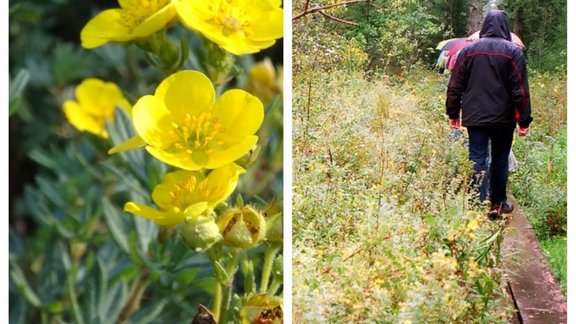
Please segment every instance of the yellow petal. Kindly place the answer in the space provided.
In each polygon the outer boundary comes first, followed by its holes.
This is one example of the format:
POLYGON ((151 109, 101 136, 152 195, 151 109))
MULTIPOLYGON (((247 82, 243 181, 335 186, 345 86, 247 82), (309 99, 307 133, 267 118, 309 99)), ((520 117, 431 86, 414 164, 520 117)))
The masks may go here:
POLYGON ((148 206, 132 202, 127 202, 124 207, 124 211, 129 212, 141 217, 151 220, 160 225, 167 226, 174 226, 184 222, 185 218, 184 213, 175 211, 174 210, 170 211, 162 212, 148 206))
POLYGON ((121 13, 123 9, 108 9, 100 13, 95 17, 90 20, 82 30, 80 36, 83 47, 89 49, 95 48, 105 44, 110 41, 123 41, 130 40, 130 27, 125 25, 121 13))
POLYGON ((277 9, 272 11, 267 11, 253 17, 251 27, 250 25, 251 35, 250 39, 255 40, 272 40, 283 37, 283 9, 277 9))
POLYGON ((146 145, 144 141, 140 136, 136 135, 122 143, 115 146, 108 151, 108 154, 113 154, 142 147, 146 145))
POLYGON ((133 109, 132 114, 134 126, 138 134, 145 142, 153 146, 161 148, 169 148, 175 141, 171 116, 162 100, 154 96, 146 95, 138 100, 133 109))
POLYGON ((185 209, 184 213, 185 217, 190 217, 197 216, 203 213, 208 207, 208 203, 203 201, 192 205, 185 209))
POLYGON ((71 124, 80 131, 86 131, 97 135, 104 138, 108 138, 108 134, 104 127, 104 119, 98 119, 91 115, 87 114, 85 110, 76 102, 71 100, 69 100, 63 103, 63 110, 66 117, 71 124))
POLYGON ((237 185, 239 175, 245 173, 245 170, 241 167, 233 163, 231 163, 214 170, 210 173, 205 181, 207 183, 206 198, 209 208, 212 208, 221 202, 225 201, 232 193, 235 189, 237 185))
POLYGON ((90 78, 84 80, 81 84, 76 87, 75 92, 76 97, 81 106, 89 113, 95 116, 107 118, 112 118, 116 106, 120 104, 125 105, 127 104, 126 100, 123 96, 122 92, 116 84, 112 82, 105 82, 99 79, 94 78, 90 78))
POLYGON ((150 154, 159 160, 175 167, 187 170, 199 170, 204 168, 205 166, 197 164, 192 158, 191 154, 186 152, 180 153, 175 154, 167 152, 152 146, 147 146, 146 149, 150 154))
POLYGON ((162 81, 156 90, 155 96, 164 102, 172 117, 176 121, 182 120, 186 118, 186 114, 197 115, 212 108, 215 100, 215 91, 211 82, 202 72, 187 70, 175 73, 162 81))
POLYGON ((165 28, 171 21, 176 15, 176 9, 173 3, 170 3, 161 9, 153 14, 136 27, 133 31, 133 35, 138 38, 142 37, 147 37, 160 30, 165 28))
POLYGON ((235 89, 226 91, 223 95, 219 97, 214 107, 214 111, 225 131, 221 138, 225 141, 235 143, 247 136, 255 134, 261 125, 264 117, 264 109, 262 103, 258 98, 243 90, 235 89))
POLYGON ((219 151, 213 151, 209 153, 209 159, 204 167, 208 169, 215 169, 220 167, 226 164, 237 160, 245 154, 255 145, 259 137, 255 136, 248 136, 242 141, 237 144, 230 147, 225 150, 219 151))

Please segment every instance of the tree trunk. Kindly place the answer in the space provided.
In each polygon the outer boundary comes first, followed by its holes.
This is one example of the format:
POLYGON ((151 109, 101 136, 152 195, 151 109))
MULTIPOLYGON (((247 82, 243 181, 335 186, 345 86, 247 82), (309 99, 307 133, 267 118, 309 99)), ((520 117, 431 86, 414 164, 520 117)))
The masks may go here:
POLYGON ((482 0, 468 0, 469 11, 468 24, 468 33, 471 34, 477 31, 481 28, 483 21, 483 5, 484 5, 482 0))
POLYGON ((521 9, 517 7, 514 13, 513 29, 512 31, 519 36, 521 35, 521 9))

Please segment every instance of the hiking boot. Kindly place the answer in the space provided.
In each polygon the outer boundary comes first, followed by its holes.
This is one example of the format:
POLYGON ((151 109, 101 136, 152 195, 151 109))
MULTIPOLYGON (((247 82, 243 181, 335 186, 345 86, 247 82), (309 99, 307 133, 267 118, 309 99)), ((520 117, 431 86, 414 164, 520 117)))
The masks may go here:
POLYGON ((506 201, 498 204, 493 204, 488 213, 488 218, 492 220, 502 219, 502 214, 507 214, 511 213, 514 209, 514 206, 510 203, 506 201))

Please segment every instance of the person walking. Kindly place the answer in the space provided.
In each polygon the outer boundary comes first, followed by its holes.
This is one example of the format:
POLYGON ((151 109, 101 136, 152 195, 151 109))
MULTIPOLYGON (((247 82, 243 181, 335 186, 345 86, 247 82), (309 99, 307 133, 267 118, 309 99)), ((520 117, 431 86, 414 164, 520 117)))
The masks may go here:
POLYGON ((521 48, 511 42, 511 35, 508 24, 508 18, 505 12, 497 10, 488 11, 480 32, 480 39, 462 49, 459 54, 448 85, 446 103, 446 112, 449 118, 449 123, 452 128, 467 127, 469 139, 469 158, 474 164, 474 171, 472 177, 472 186, 477 190, 487 170, 490 184, 489 198, 491 205, 488 215, 492 219, 501 217, 502 213, 512 213, 513 205, 507 201, 506 190, 508 175, 508 158, 516 125, 518 125, 518 136, 526 136, 532 121, 530 98, 525 59, 521 48), (491 153, 491 165, 488 169, 487 160, 489 146, 491 153), (462 116, 462 123, 460 123, 460 112, 462 116))

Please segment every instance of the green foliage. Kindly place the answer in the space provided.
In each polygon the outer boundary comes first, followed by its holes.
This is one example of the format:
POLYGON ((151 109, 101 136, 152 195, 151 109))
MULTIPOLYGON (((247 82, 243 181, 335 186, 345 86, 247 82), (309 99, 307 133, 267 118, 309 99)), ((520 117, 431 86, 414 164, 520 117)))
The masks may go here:
POLYGON ((409 71, 412 64, 430 55, 434 55, 434 51, 429 49, 434 48, 435 39, 441 38, 446 28, 438 17, 430 14, 430 9, 434 7, 434 3, 426 2, 378 0, 369 2, 365 5, 349 7, 346 17, 354 21, 358 22, 358 26, 349 30, 348 36, 359 39, 370 59, 370 69, 387 72, 409 71))
POLYGON ((557 236, 552 238, 541 241, 541 246, 549 262, 551 268, 555 275, 559 280, 560 285, 564 294, 567 294, 567 282, 568 278, 567 267, 567 244, 566 237, 557 236))
MULTIPOLYGON (((151 58, 129 45, 109 44, 89 52, 79 46, 79 33, 84 24, 100 9, 89 3, 63 0, 10 1, 10 90, 10 184, 9 271, 10 323, 113 323, 117 322, 140 323, 191 322, 199 303, 208 305, 213 298, 216 279, 207 255, 190 250, 171 230, 160 229, 154 223, 123 212, 121 207, 127 200, 149 204, 151 190, 169 169, 140 149, 110 156, 106 152, 110 147, 134 135, 132 120, 119 110, 112 123, 107 126, 111 141, 106 141, 86 133, 80 133, 67 122, 62 112, 63 101, 74 97, 74 88, 83 78, 96 77, 117 83, 131 103, 143 95, 152 93, 166 72, 156 68, 151 58)), ((243 180, 241 191, 247 203, 263 208, 261 201, 275 199, 281 206, 282 186, 282 103, 277 97, 266 109, 266 122, 259 135, 262 141, 256 166, 243 180), (259 186, 248 186, 257 181, 259 186)), ((188 56, 183 67, 204 71, 196 54, 203 40, 179 27, 173 27, 171 37, 189 36, 180 48, 188 56)), ((252 272, 260 274, 266 247, 259 247, 244 256, 252 262, 252 272)), ((235 60, 239 71, 237 87, 246 85, 246 71, 254 64, 253 56, 235 60)), ((282 292, 277 271, 270 276, 276 284, 276 293, 282 292)), ((233 286, 240 292, 243 284, 240 280, 233 286)), ((118 4, 113 1, 101 6, 110 7, 118 4)), ((236 307, 242 306, 241 299, 237 297, 236 307)))
POLYGON ((297 321, 308 322, 321 318, 327 321, 349 322, 506 322, 510 312, 500 262, 500 245, 504 228, 501 224, 488 222, 480 209, 467 204, 466 183, 470 166, 462 140, 450 141, 443 111, 445 79, 425 69, 414 67, 410 79, 367 81, 360 75, 342 72, 299 74, 294 75, 294 136, 293 255, 294 261, 293 284, 295 317, 297 321))
POLYGON ((557 235, 566 235, 567 213, 567 129, 566 74, 563 69, 555 72, 531 73, 530 83, 534 122, 533 128, 529 136, 517 140, 514 146, 514 151, 520 163, 520 170, 511 176, 512 188, 514 194, 525 208, 531 222, 539 238, 543 239, 557 235))
POLYGON ((557 0, 547 1, 545 4, 539 1, 531 0, 516 0, 514 1, 505 1, 501 4, 501 8, 506 10, 509 14, 511 21, 518 25, 520 29, 516 31, 522 39, 526 46, 529 67, 540 70, 551 71, 557 68, 566 66, 567 52, 567 0, 557 0))

